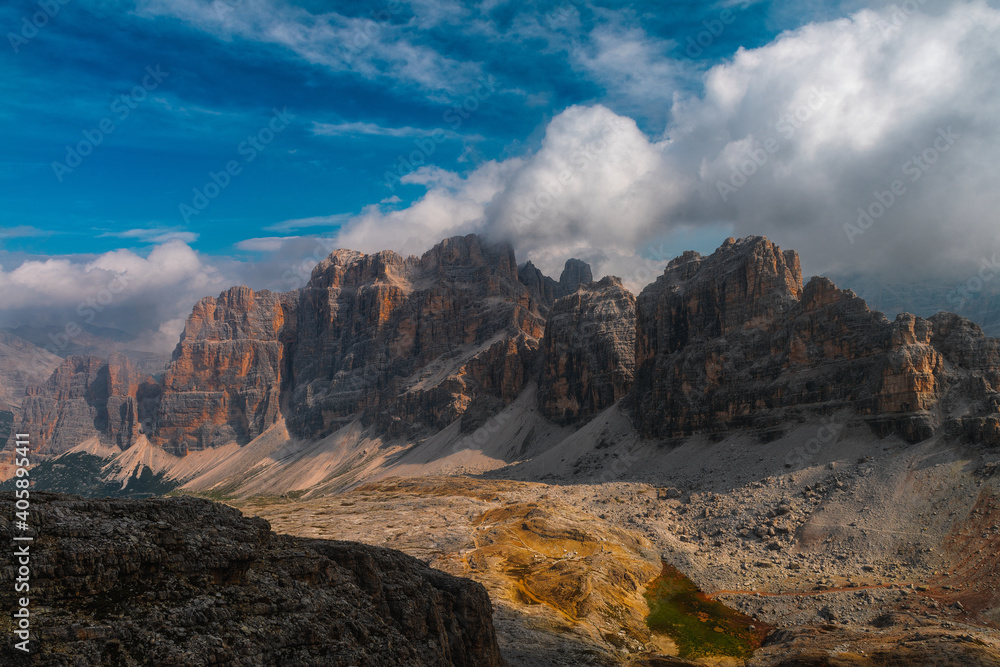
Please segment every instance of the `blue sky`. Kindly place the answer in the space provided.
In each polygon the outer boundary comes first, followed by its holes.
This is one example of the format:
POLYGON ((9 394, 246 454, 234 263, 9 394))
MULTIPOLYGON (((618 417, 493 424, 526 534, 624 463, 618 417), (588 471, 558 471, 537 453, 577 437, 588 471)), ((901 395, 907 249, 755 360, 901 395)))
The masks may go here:
MULTIPOLYGON (((344 64, 261 38, 256 27, 243 31, 219 28, 230 16, 269 11, 274 7, 249 0, 207 3, 199 15, 177 8, 189 4, 69 1, 27 44, 5 45, 2 82, 4 250, 37 254, 98 252, 155 241, 172 231, 206 253, 233 253, 236 240, 270 235, 274 226, 288 220, 352 213, 396 194, 402 206, 424 192, 419 185, 386 186, 385 171, 397 171, 398 156, 411 154, 419 135, 441 129, 450 132, 426 162, 460 173, 483 161, 514 156, 537 147, 540 127, 568 105, 598 103, 633 117, 650 136, 663 133, 675 89, 700 85, 694 74, 743 47, 757 47, 814 16, 783 11, 769 3, 727 6, 692 2, 671 5, 567 2, 465 4, 459 10, 442 3, 303 2, 284 7, 288 23, 302 26, 318 20, 358 36, 373 32, 378 43, 358 37, 359 46, 344 64), (629 36, 641 38, 650 59, 690 61, 690 71, 638 91, 621 86, 598 67, 581 63, 629 36), (273 108, 288 109, 296 118, 204 211, 185 223, 177 208, 236 155, 239 143, 265 125, 273 108), (106 117, 117 125, 79 166, 58 180, 52 162, 66 163, 67 146, 75 146, 106 117), (159 66, 167 75, 124 120, 111 111, 112 100, 141 84, 147 66, 159 66), (733 19, 707 48, 695 50, 688 42, 728 8, 733 19), (477 89, 484 78, 496 88, 466 120, 450 110, 477 89), (395 61, 404 46, 426 60, 409 70, 395 61), (435 71, 443 62, 453 69, 444 80, 435 71), (333 126, 335 134, 318 134, 318 126, 333 126)), ((13 2, 0 9, 0 23, 16 34, 23 18, 40 10, 35 2, 13 2)))
POLYGON ((710 252, 728 236, 763 234, 800 252, 805 271, 876 282, 934 281, 944 293, 997 253, 1000 198, 1000 12, 997 0, 957 0, 664 3, 452 1, 292 2, 285 0, 61 0, 17 0, 1 5, 0 106, 0 326, 73 323, 82 304, 116 280, 127 285, 92 323, 125 329, 158 349, 171 348, 194 301, 238 283, 284 291, 301 286, 318 260, 337 247, 419 253, 449 235, 477 232, 512 242, 519 256, 554 275, 571 255, 591 262, 597 276, 613 273, 637 292, 683 249, 710 252))

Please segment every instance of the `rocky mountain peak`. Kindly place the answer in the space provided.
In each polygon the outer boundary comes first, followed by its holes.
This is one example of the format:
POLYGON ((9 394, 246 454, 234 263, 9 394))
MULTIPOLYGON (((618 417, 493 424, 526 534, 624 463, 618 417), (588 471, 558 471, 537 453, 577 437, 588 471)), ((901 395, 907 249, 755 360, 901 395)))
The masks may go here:
POLYGON ((395 252, 389 251, 367 254, 351 250, 336 250, 323 260, 314 268, 307 288, 324 289, 347 287, 354 287, 365 284, 385 283, 396 284, 406 283, 407 261, 395 252))
POLYGON ((570 259, 565 262, 564 268, 560 276, 559 283, 562 290, 561 296, 573 293, 582 285, 589 283, 593 281, 593 277, 591 268, 589 264, 579 259, 570 259))
POLYGON ((546 313, 556 300, 574 292, 582 285, 592 282, 593 277, 590 265, 580 259, 568 259, 558 281, 546 276, 529 261, 524 264, 518 271, 518 280, 528 288, 532 296, 546 313))
POLYGON ((812 410, 825 413, 848 407, 863 415, 879 436, 895 433, 913 442, 927 437, 946 424, 933 408, 950 387, 982 386, 986 392, 972 391, 964 414, 948 418, 952 432, 993 433, 997 416, 989 416, 999 374, 989 366, 999 360, 1000 341, 988 339, 954 315, 927 320, 904 313, 892 323, 849 290, 840 290, 826 278, 812 278, 803 289, 798 256, 761 237, 728 240, 708 258, 689 252, 670 263, 662 276, 637 298, 636 384, 631 399, 636 422, 645 434, 666 437, 739 427, 779 430, 792 411, 812 410))
POLYGON ((150 443, 176 455, 229 443, 246 444, 284 418, 291 435, 303 440, 318 439, 356 422, 387 439, 418 440, 460 420, 462 430, 485 422, 537 381, 540 413, 563 425, 583 422, 623 398, 641 434, 670 439, 711 430, 748 428, 774 432, 806 410, 828 413, 850 407, 881 435, 896 433, 916 442, 944 426, 970 437, 1000 442, 1000 425, 993 405, 1000 402, 1000 343, 963 318, 943 313, 927 320, 904 313, 891 323, 852 292, 816 276, 803 287, 799 257, 760 236, 727 240, 710 256, 687 252, 669 263, 660 277, 636 298, 612 275, 594 283, 588 264, 570 259, 557 282, 527 262, 518 269, 512 246, 471 235, 445 239, 420 257, 338 250, 322 260, 304 288, 284 294, 238 286, 196 303, 160 383, 140 373, 124 358, 73 357, 63 362, 46 382, 27 390, 19 419, 37 433, 45 451, 56 454, 92 437, 127 449, 144 432, 150 443), (963 414, 947 415, 935 406, 949 392, 962 394, 963 414))

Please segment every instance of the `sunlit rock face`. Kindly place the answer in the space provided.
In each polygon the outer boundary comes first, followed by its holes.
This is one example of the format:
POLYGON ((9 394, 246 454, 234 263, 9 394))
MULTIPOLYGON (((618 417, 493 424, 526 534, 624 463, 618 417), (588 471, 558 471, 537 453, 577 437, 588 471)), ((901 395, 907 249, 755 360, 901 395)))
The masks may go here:
POLYGON ((181 454, 234 441, 244 444, 263 432, 280 417, 283 392, 290 378, 289 367, 296 327, 295 294, 279 294, 265 290, 258 292, 242 286, 231 288, 216 298, 208 297, 196 304, 164 376, 162 397, 152 440, 172 452, 181 454))
POLYGON ((537 381, 540 413, 562 425, 578 425, 620 400, 644 437, 669 438, 748 427, 773 436, 805 416, 850 409, 881 436, 896 434, 914 443, 941 431, 977 442, 1000 444, 1000 341, 986 337, 971 321, 945 312, 925 320, 905 313, 890 322, 854 294, 816 276, 803 285, 798 256, 761 237, 728 240, 710 257, 688 252, 670 262, 662 275, 635 299, 613 276, 594 283, 588 264, 570 259, 557 282, 525 263, 519 270, 512 247, 473 235, 446 239, 420 257, 338 250, 320 262, 305 288, 283 294, 237 286, 195 305, 169 365, 158 379, 142 374, 124 357, 69 357, 45 381, 27 388, 13 426, 37 435, 38 454, 56 455, 89 440, 126 449, 144 434, 152 444, 178 456, 230 443, 247 444, 284 418, 294 438, 317 440, 356 420, 386 438, 418 440, 460 420, 463 430, 479 427, 537 381))
POLYGON ((391 251, 369 255, 338 250, 317 266, 308 285, 298 294, 298 323, 293 365, 294 385, 290 393, 289 424, 293 431, 308 438, 323 435, 358 417, 366 424, 375 424, 388 435, 413 435, 427 429, 441 429, 461 416, 474 402, 494 399, 500 406, 512 402, 530 380, 545 323, 528 288, 518 280, 516 260, 511 246, 489 244, 476 236, 448 238, 420 257, 403 258, 391 251))
POLYGON ((813 277, 803 288, 798 256, 758 236, 739 240, 729 239, 708 258, 689 252, 671 262, 656 282, 644 289, 637 299, 636 381, 629 402, 635 423, 646 436, 672 437, 737 428, 774 429, 795 418, 804 410, 826 413, 847 407, 857 410, 880 436, 895 433, 913 442, 924 439, 943 427, 996 444, 1000 341, 985 338, 975 323, 947 313, 926 320, 903 313, 892 323, 849 290, 840 290, 826 278, 813 277), (959 410, 935 410, 948 392, 967 396, 959 410))

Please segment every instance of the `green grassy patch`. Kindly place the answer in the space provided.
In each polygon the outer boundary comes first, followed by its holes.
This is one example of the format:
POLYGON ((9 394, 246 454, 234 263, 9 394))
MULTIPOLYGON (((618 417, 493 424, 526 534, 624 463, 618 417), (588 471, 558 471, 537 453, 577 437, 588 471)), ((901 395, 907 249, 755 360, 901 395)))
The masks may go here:
POLYGON ((677 644, 680 658, 689 659, 712 656, 730 656, 743 659, 749 658, 760 645, 767 629, 758 621, 705 596, 691 581, 672 566, 664 563, 661 575, 647 586, 645 596, 650 609, 647 624, 651 631, 668 635, 677 644))

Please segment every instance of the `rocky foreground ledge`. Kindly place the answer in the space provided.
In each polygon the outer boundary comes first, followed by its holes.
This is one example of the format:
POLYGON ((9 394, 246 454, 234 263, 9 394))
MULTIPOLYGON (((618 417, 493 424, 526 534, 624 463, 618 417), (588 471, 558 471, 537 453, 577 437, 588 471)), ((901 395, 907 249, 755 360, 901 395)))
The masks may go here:
MULTIPOLYGON (((354 543, 289 537, 273 533, 265 520, 243 517, 236 509, 200 499, 84 500, 68 495, 38 494, 32 497, 31 517, 35 538, 31 544, 30 607, 32 640, 30 657, 13 648, 12 613, 15 607, 15 562, 3 558, 0 664, 67 665, 234 665, 414 666, 449 665, 476 667, 504 666, 494 633, 491 604, 483 585, 435 570, 400 552, 354 543)), ((0 494, 0 541, 13 545, 15 511, 12 494, 0 494)))

